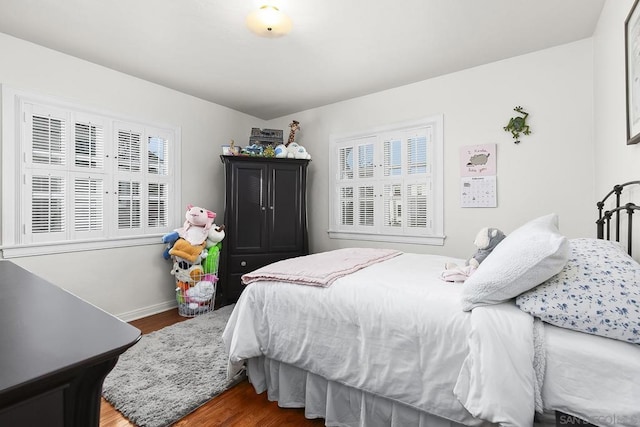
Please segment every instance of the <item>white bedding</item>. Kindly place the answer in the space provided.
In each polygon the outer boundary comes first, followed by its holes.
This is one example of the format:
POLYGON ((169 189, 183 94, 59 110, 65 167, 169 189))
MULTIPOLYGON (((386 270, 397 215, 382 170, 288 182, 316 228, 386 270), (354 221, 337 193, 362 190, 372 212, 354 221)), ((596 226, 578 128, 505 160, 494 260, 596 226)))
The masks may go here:
POLYGON ((462 285, 443 282, 437 278, 444 265, 450 258, 412 254, 404 254, 339 279, 327 288, 272 282, 258 282, 247 286, 236 306, 223 336, 230 355, 230 375, 237 371, 246 359, 263 356, 298 367, 330 380, 415 407, 420 410, 468 425, 479 425, 483 422, 475 416, 507 426, 530 426, 533 419, 535 374, 533 370, 534 349, 531 317, 508 303, 467 312, 462 312, 460 293, 462 285))
POLYGON ((612 339, 569 330, 546 324, 545 328, 546 366, 546 379, 542 392, 544 407, 549 410, 557 410, 577 416, 598 426, 614 427, 640 427, 640 346, 612 339))

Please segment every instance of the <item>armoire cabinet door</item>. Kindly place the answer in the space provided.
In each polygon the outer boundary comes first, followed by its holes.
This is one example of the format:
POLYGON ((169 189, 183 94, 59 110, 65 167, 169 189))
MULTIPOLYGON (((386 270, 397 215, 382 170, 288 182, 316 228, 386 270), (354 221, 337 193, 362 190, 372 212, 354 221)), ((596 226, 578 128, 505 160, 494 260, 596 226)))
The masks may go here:
POLYGON ((303 187, 302 182, 302 166, 294 164, 282 164, 275 166, 270 166, 269 194, 268 219, 269 251, 275 252, 301 251, 303 247, 303 233, 302 218, 303 212, 301 208, 303 187))
POLYGON ((235 253, 258 252, 266 251, 268 249, 266 219, 268 199, 267 189, 268 165, 264 164, 246 162, 233 165, 232 174, 233 188, 230 224, 228 228, 234 232, 226 235, 230 238, 231 251, 235 253))

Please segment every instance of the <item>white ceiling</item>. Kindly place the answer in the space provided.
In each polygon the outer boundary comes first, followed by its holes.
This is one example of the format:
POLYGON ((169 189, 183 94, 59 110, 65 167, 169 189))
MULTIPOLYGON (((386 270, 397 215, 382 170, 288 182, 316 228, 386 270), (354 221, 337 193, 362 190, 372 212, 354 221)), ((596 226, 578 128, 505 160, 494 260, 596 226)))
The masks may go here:
POLYGON ((225 0, 0 0, 0 32, 42 45, 266 120, 487 63, 586 38, 592 35, 605 0, 225 0), (266 3, 277 6, 294 20, 290 35, 275 39, 259 38, 245 27, 245 18, 253 10, 266 3))

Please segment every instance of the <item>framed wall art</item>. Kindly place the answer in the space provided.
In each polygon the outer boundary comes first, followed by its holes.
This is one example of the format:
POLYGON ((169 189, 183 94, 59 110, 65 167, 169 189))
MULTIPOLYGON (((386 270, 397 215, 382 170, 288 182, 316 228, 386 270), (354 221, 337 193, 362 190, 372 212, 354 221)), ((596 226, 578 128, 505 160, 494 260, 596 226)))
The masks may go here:
POLYGON ((626 111, 627 133, 627 145, 640 143, 640 10, 637 6, 639 0, 635 0, 631 9, 625 21, 625 50, 626 84, 626 111))

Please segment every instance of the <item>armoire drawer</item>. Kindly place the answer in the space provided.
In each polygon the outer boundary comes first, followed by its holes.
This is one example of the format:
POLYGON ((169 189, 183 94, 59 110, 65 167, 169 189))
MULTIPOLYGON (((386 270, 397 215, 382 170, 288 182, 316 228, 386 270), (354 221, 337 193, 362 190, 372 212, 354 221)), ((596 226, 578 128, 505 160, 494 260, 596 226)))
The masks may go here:
POLYGON ((274 262, 294 256, 299 256, 299 254, 259 254, 251 255, 248 254, 244 255, 229 255, 229 273, 247 273, 274 262))

